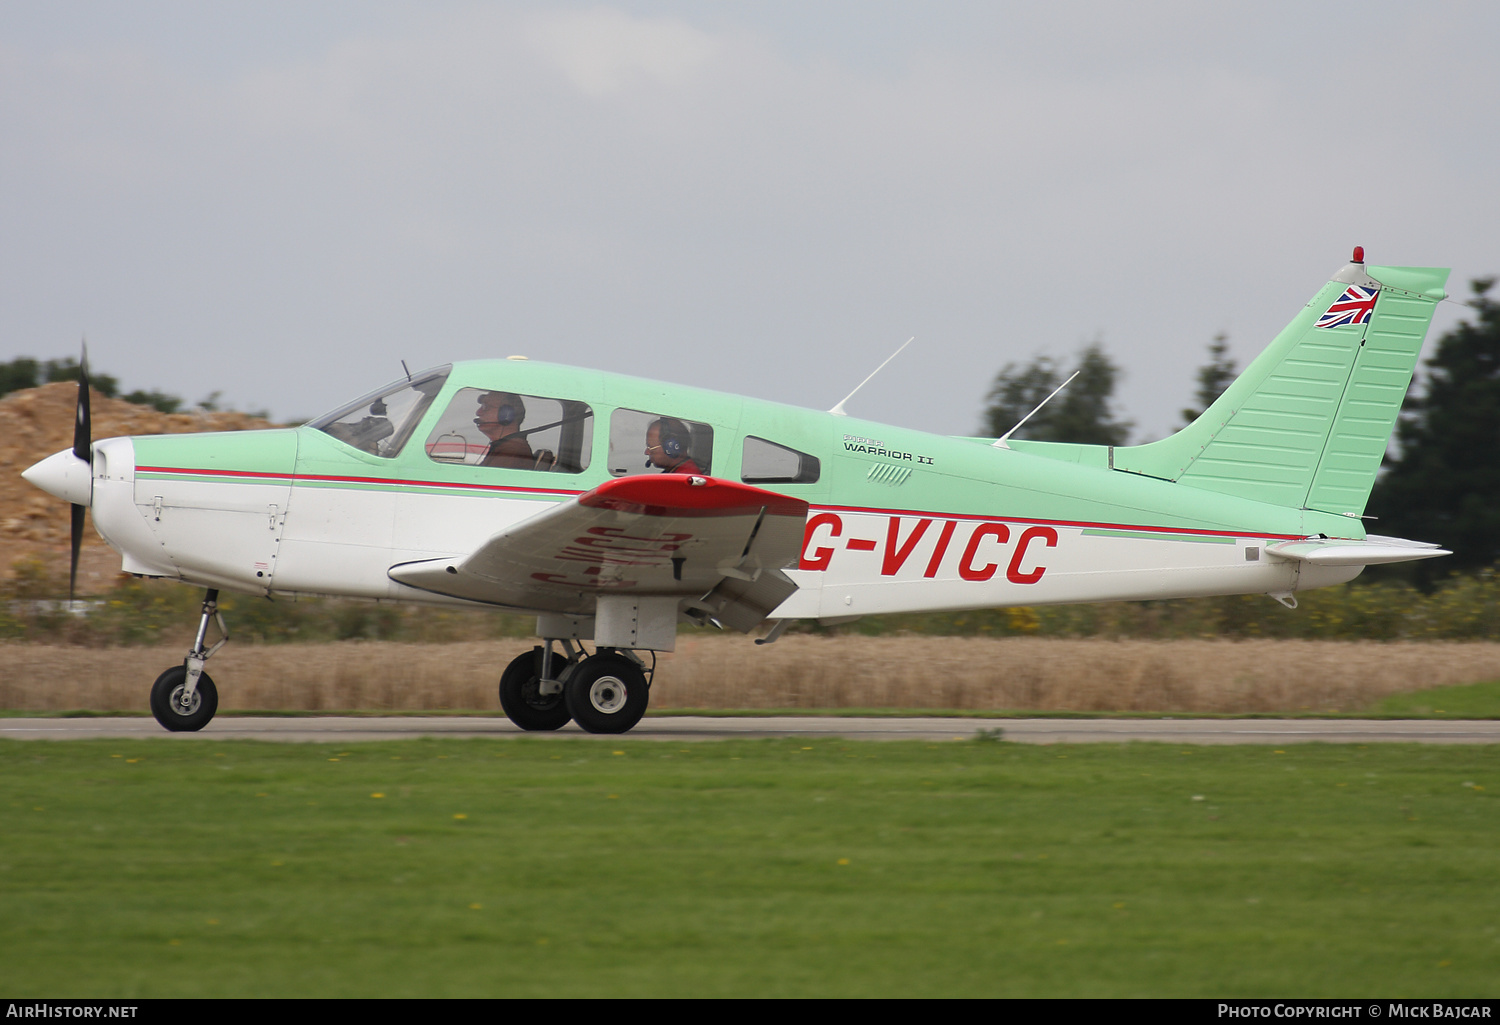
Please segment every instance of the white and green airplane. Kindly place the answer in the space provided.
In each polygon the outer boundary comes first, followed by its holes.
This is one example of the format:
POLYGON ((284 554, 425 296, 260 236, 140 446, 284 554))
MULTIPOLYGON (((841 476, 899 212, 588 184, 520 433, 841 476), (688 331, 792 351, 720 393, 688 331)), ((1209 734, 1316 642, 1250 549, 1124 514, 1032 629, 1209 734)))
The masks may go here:
POLYGON ((1436 268, 1366 266, 1360 249, 1197 421, 1161 442, 1119 447, 932 435, 824 412, 515 358, 452 364, 409 376, 293 430, 90 439, 87 380, 81 382, 75 444, 25 471, 31 483, 73 504, 75 569, 85 507, 129 574, 168 578, 208 588, 192 653, 154 682, 150 706, 167 730, 201 730, 217 709, 217 691, 203 664, 228 639, 216 601, 220 589, 268 596, 327 595, 373 600, 490 607, 535 614, 542 643, 503 670, 498 694, 506 714, 524 730, 556 730, 572 720, 590 733, 626 732, 643 717, 652 673, 640 652, 672 651, 681 622, 751 631, 770 621, 769 643, 794 619, 834 623, 880 613, 1261 593, 1295 608, 1297 591, 1349 581, 1366 566, 1449 554, 1433 545, 1368 534, 1361 518, 1448 271, 1436 268), (206 647, 211 620, 223 637, 206 647))

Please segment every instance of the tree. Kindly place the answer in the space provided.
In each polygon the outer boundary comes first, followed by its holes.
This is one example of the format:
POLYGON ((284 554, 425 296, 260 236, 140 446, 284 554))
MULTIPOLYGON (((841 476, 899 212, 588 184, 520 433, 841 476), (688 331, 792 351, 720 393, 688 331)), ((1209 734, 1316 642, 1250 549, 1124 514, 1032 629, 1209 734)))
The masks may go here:
MULTIPOLYGON (((1106 445, 1123 445, 1133 424, 1115 419, 1110 404, 1119 371, 1096 341, 1078 354, 1078 377, 1025 423, 1013 437, 1034 440, 1106 445)), ((1039 356, 1024 368, 1008 363, 996 377, 986 399, 984 433, 997 437, 1009 431, 1067 378, 1050 357, 1039 356)))
POLYGON ((124 401, 139 405, 149 406, 163 413, 169 414, 177 412, 183 401, 180 397, 167 394, 154 389, 149 391, 137 390, 121 396, 124 401))
POLYGON ((15 391, 37 387, 38 383, 39 364, 34 358, 22 357, 0 365, 0 395, 15 391))
POLYGON ((1238 372, 1236 362, 1228 356, 1227 333, 1219 332, 1208 346, 1209 362, 1198 369, 1197 375, 1198 387, 1195 393, 1197 409, 1182 409, 1184 424, 1191 424, 1212 404, 1235 379, 1238 372))
MULTIPOLYGON (((65 381, 78 381, 81 373, 78 361, 70 357, 47 361, 41 365, 42 377, 46 383, 65 381)), ((118 380, 115 376, 91 371, 89 375, 89 381, 91 389, 111 398, 116 397, 118 390, 118 380)))
MULTIPOLYGON (((0 363, 0 397, 8 393, 37 387, 41 384, 62 381, 77 381, 80 375, 79 362, 71 357, 41 362, 31 357, 19 357, 7 363, 0 363)), ((174 413, 181 407, 182 399, 156 390, 137 390, 123 396, 118 395, 118 379, 112 375, 90 372, 90 384, 93 389, 108 397, 122 397, 125 402, 151 406, 164 413, 174 413)))
POLYGON ((1408 395, 1397 430, 1397 454, 1387 457, 1386 470, 1374 489, 1370 508, 1378 518, 1373 527, 1380 533, 1438 542, 1455 553, 1449 557, 1414 564, 1417 581, 1427 586, 1446 573, 1489 566, 1500 560, 1500 461, 1495 450, 1500 443, 1500 304, 1487 296, 1495 279, 1473 280, 1475 322, 1462 321, 1439 339, 1434 355, 1425 364, 1425 387, 1408 395))

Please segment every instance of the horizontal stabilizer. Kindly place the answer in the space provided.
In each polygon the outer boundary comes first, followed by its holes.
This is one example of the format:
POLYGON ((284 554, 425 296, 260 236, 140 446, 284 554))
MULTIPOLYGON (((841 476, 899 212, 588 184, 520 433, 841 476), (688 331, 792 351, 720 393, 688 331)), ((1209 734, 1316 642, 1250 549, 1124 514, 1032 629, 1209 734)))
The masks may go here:
POLYGON ((1387 564, 1421 560, 1453 554, 1433 544, 1369 534, 1365 541, 1338 539, 1312 539, 1284 542, 1266 547, 1266 554, 1271 557, 1304 562, 1317 566, 1344 567, 1387 564))

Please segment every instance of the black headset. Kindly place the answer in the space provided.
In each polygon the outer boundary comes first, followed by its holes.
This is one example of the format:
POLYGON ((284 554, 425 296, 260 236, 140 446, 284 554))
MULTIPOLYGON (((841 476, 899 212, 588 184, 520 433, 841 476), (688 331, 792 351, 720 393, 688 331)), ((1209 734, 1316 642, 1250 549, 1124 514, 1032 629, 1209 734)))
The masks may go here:
MULTIPOLYGON (((495 412, 495 422, 503 426, 507 426, 524 420, 526 413, 525 407, 519 396, 511 395, 513 401, 508 401, 498 406, 495 412)), ((476 416, 474 421, 476 425, 486 422, 476 416)))
POLYGON ((674 460, 681 460, 688 456, 691 446, 691 438, 685 423, 673 417, 662 417, 656 421, 660 447, 665 455, 674 460))

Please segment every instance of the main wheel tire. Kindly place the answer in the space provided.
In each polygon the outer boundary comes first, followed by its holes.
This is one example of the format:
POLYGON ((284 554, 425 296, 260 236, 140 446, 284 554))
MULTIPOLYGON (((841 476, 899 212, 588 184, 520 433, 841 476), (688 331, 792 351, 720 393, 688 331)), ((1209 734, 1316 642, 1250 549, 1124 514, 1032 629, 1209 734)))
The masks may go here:
POLYGON ((649 691, 645 675, 632 660, 617 654, 597 654, 584 660, 573 672, 565 684, 565 695, 572 718, 585 731, 598 734, 624 733, 634 727, 644 715, 649 701, 649 691))
POLYGON ((175 732, 189 732, 201 730, 215 715, 218 702, 216 687, 211 677, 205 672, 201 672, 189 708, 182 708, 180 699, 186 683, 187 668, 179 665, 166 670, 157 678, 151 690, 150 705, 154 717, 165 729, 175 732))
MULTIPOLYGON (((563 693, 541 694, 540 688, 542 648, 538 647, 515 658, 502 673, 499 685, 499 697, 502 708, 509 719, 521 729, 529 731, 556 731, 572 719, 563 693)), ((554 652, 554 668, 561 664, 563 656, 554 652)))

